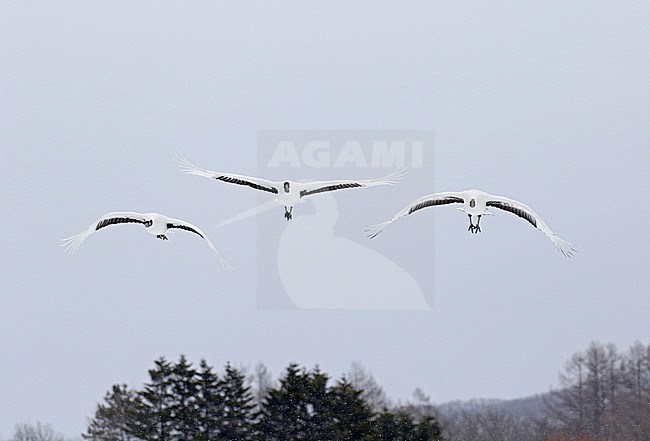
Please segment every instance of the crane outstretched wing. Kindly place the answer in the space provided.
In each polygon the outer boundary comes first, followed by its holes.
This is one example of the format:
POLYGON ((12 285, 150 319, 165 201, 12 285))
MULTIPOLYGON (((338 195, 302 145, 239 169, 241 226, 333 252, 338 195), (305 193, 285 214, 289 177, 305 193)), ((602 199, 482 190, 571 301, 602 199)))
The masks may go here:
POLYGON ((425 196, 417 200, 410 204, 390 218, 388 221, 372 226, 366 229, 368 236, 372 239, 382 232, 396 220, 404 216, 409 215, 421 209, 428 207, 452 204, 457 203, 463 203, 464 200, 461 192, 442 192, 425 196))
POLYGON ((512 213, 527 221, 536 228, 543 232, 556 246, 566 257, 572 257, 577 251, 576 247, 570 243, 562 239, 554 233, 536 212, 526 205, 518 201, 503 197, 490 195, 486 205, 488 207, 492 207, 512 213))
POLYGON ((232 267, 222 256, 211 241, 200 228, 188 222, 182 220, 169 218, 167 225, 167 229, 179 229, 191 232, 196 234, 206 241, 210 248, 215 252, 218 257, 223 268, 228 271, 232 273, 232 267))
POLYGON ((176 154, 176 163, 181 167, 181 170, 187 174, 191 174, 205 177, 228 183, 250 187, 254 189, 276 194, 278 193, 278 184, 272 181, 255 177, 220 172, 207 170, 196 166, 189 161, 180 154, 176 154))
POLYGON ((127 223, 133 223, 146 224, 146 219, 144 215, 140 213, 130 212, 112 212, 106 214, 94 222, 83 231, 73 236, 63 239, 61 246, 65 248, 65 252, 69 254, 74 253, 85 240, 89 236, 96 231, 111 225, 127 223))
POLYGON ((320 193, 353 188, 363 188, 381 185, 391 185, 397 183, 406 176, 406 167, 401 167, 388 175, 380 178, 367 180, 342 180, 318 181, 301 184, 300 196, 304 197, 320 193))

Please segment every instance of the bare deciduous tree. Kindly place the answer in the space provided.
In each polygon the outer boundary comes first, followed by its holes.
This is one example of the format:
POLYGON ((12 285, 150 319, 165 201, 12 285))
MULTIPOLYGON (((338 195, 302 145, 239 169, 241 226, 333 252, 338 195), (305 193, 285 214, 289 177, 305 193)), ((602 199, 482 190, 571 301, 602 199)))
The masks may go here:
POLYGON ((562 388, 553 392, 553 399, 548 402, 548 413, 559 422, 563 433, 576 437, 580 436, 602 440, 617 440, 622 439, 636 441, 645 440, 650 437, 650 382, 650 348, 637 342, 626 354, 620 355, 613 344, 605 345, 592 343, 584 353, 573 354, 560 378, 562 388))
POLYGON ((371 405, 372 409, 376 412, 379 412, 389 407, 390 403, 383 389, 376 381, 370 372, 359 362, 353 362, 346 377, 351 384, 358 389, 363 390, 361 398, 371 405))
POLYGON ((43 424, 39 422, 34 425, 34 424, 25 423, 16 425, 15 432, 10 441, 64 441, 64 437, 62 435, 55 433, 52 427, 48 424, 43 424))
POLYGON ((259 409, 263 401, 267 394, 268 390, 272 389, 275 385, 271 375, 267 367, 262 362, 258 362, 255 366, 253 372, 247 376, 247 380, 252 392, 255 405, 259 409))
POLYGON ((440 417, 446 441, 542 441, 545 432, 539 420, 529 416, 518 416, 494 404, 489 405, 480 403, 469 404, 451 411, 440 417))

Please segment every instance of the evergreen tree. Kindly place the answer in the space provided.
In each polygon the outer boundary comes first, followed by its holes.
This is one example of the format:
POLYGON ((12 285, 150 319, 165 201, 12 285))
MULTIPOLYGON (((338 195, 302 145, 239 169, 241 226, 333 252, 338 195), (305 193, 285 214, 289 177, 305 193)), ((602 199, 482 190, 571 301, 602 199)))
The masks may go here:
POLYGON ((332 412, 327 385, 330 377, 317 367, 310 372, 305 371, 302 379, 305 392, 307 407, 310 416, 308 423, 308 433, 313 440, 332 440, 332 412))
POLYGON ((375 421, 373 434, 366 439, 369 441, 382 440, 401 441, 405 441, 409 440, 409 436, 413 431, 415 426, 412 418, 408 414, 403 412, 393 413, 387 410, 385 410, 379 414, 375 421))
POLYGON ((367 437, 363 438, 364 441, 443 441, 442 432, 439 424, 435 418, 430 416, 424 417, 417 423, 410 414, 399 410, 395 412, 385 410, 375 419, 373 430, 367 437))
POLYGON ((443 439, 441 426, 435 417, 431 416, 423 416, 417 424, 414 431, 413 441, 442 441, 443 439))
POLYGON ((362 391, 354 387, 347 379, 343 378, 332 387, 328 387, 329 377, 317 368, 311 371, 300 369, 294 363, 287 368, 286 376, 281 380, 278 388, 270 389, 262 407, 258 428, 259 439, 270 440, 310 440, 345 441, 361 440, 371 431, 373 414, 370 405, 361 397, 362 391))
POLYGON ((297 364, 291 363, 287 369, 285 376, 280 381, 279 387, 270 389, 261 409, 259 422, 257 428, 259 439, 269 441, 304 440, 318 440, 323 428, 314 426, 315 417, 313 397, 317 394, 315 389, 311 384, 310 374, 303 369, 299 369, 297 364))
POLYGON ((138 410, 137 427, 137 433, 142 434, 144 439, 155 441, 170 441, 175 440, 174 435, 174 413, 175 400, 173 394, 173 369, 171 364, 162 357, 155 361, 155 368, 149 370, 150 382, 144 385, 144 389, 138 393, 140 398, 140 405, 138 410))
POLYGON ((179 360, 172 368, 171 387, 172 402, 171 407, 171 420, 173 431, 174 439, 180 441, 193 441, 198 437, 199 431, 198 423, 199 415, 197 405, 199 387, 197 373, 192 366, 182 354, 179 360))
POLYGON ((234 441, 244 441, 252 439, 253 434, 252 425, 252 421, 253 397, 250 391, 250 387, 245 385, 245 375, 233 367, 228 363, 225 367, 225 375, 218 384, 222 405, 220 423, 220 436, 216 439, 234 441))
POLYGON ((104 399, 104 404, 99 404, 96 411, 95 416, 90 422, 86 434, 82 434, 83 438, 96 441, 135 441, 143 438, 136 436, 137 430, 137 425, 138 409, 141 404, 137 392, 128 389, 126 385, 114 385, 111 391, 107 393, 104 399))
POLYGON ((335 386, 331 387, 328 391, 327 405, 328 423, 331 427, 331 432, 332 440, 360 440, 369 433, 372 426, 372 421, 373 413, 369 404, 361 398, 362 391, 355 388, 344 376, 335 386))
POLYGON ((197 417, 198 428, 197 441, 209 441, 219 439, 221 431, 223 414, 225 405, 223 396, 220 389, 220 381, 218 375, 214 373, 212 367, 208 365, 206 361, 202 360, 200 364, 200 369, 197 375, 197 400, 196 404, 198 412, 197 417))

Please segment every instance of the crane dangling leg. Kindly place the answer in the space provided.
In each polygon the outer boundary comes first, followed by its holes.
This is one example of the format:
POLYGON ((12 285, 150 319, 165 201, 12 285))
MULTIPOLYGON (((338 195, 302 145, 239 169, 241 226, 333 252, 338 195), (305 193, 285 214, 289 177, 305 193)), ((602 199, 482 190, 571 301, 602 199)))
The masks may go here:
POLYGON ((285 205, 285 217, 287 221, 290 221, 292 218, 292 211, 293 207, 286 207, 285 205))
POLYGON ((469 221, 470 219, 470 224, 468 230, 469 231, 475 234, 481 232, 480 225, 479 227, 481 215, 477 215, 477 224, 475 225, 473 224, 472 219, 472 215, 468 213, 469 221))

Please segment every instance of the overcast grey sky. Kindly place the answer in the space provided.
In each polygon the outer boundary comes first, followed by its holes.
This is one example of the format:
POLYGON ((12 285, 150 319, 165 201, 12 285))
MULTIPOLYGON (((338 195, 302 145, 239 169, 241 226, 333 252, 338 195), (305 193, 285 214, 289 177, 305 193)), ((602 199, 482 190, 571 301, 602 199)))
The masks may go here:
MULTIPOLYGON (((436 403, 468 398, 517 398, 549 390, 569 356, 596 340, 626 348, 638 339, 647 344, 650 334, 648 167, 650 163, 649 6, 648 2, 413 2, 406 6, 383 2, 75 2, 1 2, 0 6, 2 271, 0 302, 0 439, 12 435, 14 423, 42 421, 73 437, 83 431, 98 402, 114 382, 140 387, 156 357, 206 359, 213 366, 266 364, 277 377, 292 360, 338 376, 355 360, 364 363, 393 400, 406 400, 420 386, 436 403), (181 174, 172 159, 177 151, 204 168, 281 179, 313 179, 382 176, 394 167, 271 167, 262 134, 269 130, 303 135, 325 131, 391 130, 401 136, 412 130, 433 133, 419 167, 412 167, 401 185, 349 191, 321 201, 328 211, 319 238, 330 237, 339 250, 381 262, 381 274, 416 282, 429 307, 424 310, 300 310, 283 289, 282 264, 293 268, 292 246, 310 252, 297 238, 319 210, 318 204, 297 206, 295 225, 284 221, 281 206, 216 229, 216 225, 267 200, 256 192, 181 174), (399 221, 373 242, 364 238, 363 226, 384 220, 415 199, 428 193, 473 188, 512 197, 533 207, 559 235, 580 249, 574 260, 565 259, 542 234, 506 212, 482 220, 482 235, 467 233, 467 217, 450 207, 429 209, 399 221), (162 213, 200 225, 237 271, 226 275, 207 246, 181 231, 163 243, 134 226, 111 227, 90 237, 73 257, 62 254, 60 239, 79 232, 104 213, 121 210, 162 213)), ((312 274, 330 259, 302 261, 312 274)), ((360 265, 352 274, 369 273, 360 265)))

